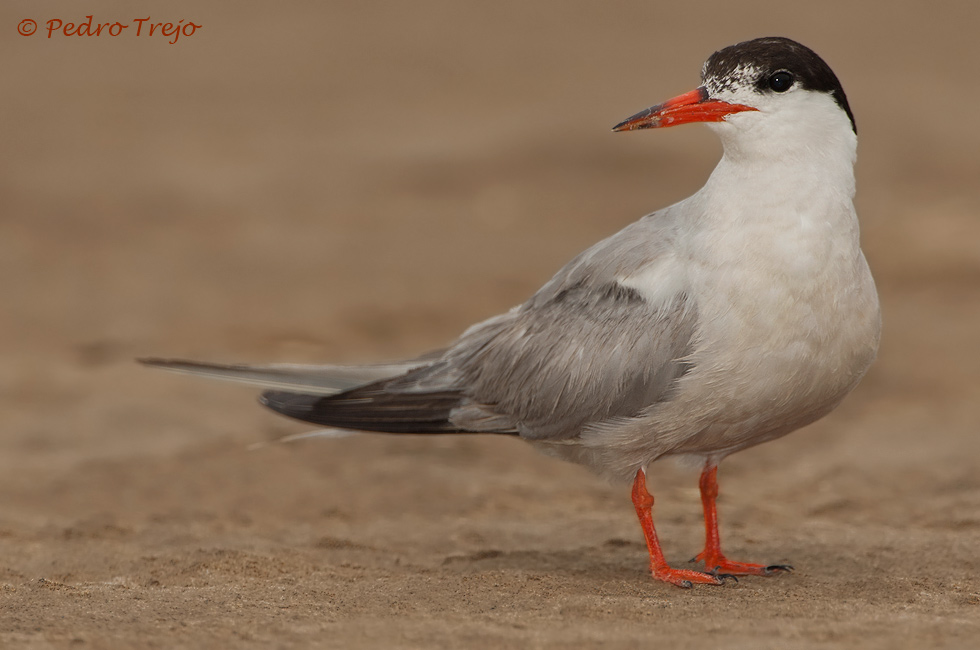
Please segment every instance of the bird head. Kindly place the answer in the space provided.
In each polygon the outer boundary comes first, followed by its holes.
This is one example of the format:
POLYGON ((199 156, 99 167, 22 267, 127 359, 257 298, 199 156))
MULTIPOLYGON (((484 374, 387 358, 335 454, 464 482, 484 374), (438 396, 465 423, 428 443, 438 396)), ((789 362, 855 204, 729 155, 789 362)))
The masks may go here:
POLYGON ((635 114, 614 127, 614 132, 665 127, 694 122, 705 122, 719 134, 726 149, 789 153, 815 151, 828 144, 832 146, 838 143, 852 151, 856 145, 856 126, 842 86, 829 66, 812 50, 788 38, 766 37, 732 45, 711 55, 702 67, 702 83, 698 88, 635 114))

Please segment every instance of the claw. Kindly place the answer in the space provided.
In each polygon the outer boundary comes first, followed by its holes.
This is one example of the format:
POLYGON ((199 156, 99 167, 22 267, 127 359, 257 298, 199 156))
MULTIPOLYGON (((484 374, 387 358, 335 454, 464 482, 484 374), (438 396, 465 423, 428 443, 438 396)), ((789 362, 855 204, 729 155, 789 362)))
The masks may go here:
POLYGON ((706 573, 720 579, 723 583, 729 579, 732 579, 735 583, 739 582, 738 578, 735 574, 725 573, 719 573, 720 567, 716 567, 706 573))
POLYGON ((766 574, 775 573, 781 571, 789 573, 793 571, 794 567, 791 565, 770 565, 765 567, 766 574))

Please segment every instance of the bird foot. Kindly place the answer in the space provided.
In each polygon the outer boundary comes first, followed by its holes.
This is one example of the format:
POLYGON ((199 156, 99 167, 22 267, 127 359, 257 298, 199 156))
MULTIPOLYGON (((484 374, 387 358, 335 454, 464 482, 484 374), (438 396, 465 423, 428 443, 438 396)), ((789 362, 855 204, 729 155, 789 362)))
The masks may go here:
POLYGON ((715 572, 709 573, 691 570, 678 569, 674 569, 670 567, 653 567, 651 572, 654 579, 669 583, 682 588, 690 588, 695 584, 703 584, 720 585, 725 583, 729 578, 737 582, 737 578, 733 575, 715 572))
POLYGON ((751 575, 770 576, 783 572, 791 572, 794 568, 790 565, 765 565, 753 563, 738 562, 729 560, 722 555, 718 555, 708 558, 703 551, 690 561, 693 562, 703 562, 708 575, 719 575, 742 576, 751 575))

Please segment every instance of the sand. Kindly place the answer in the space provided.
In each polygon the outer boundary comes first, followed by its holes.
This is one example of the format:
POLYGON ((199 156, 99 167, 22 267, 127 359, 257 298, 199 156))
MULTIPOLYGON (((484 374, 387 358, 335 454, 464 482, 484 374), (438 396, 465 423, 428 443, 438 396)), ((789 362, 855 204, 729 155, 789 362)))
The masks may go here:
MULTIPOLYGON (((974 648, 980 641, 980 346, 980 136, 976 2, 788 5, 762 2, 459 3, 241 3, 219 7, 187 2, 153 6, 10 1, 0 6, 0 279, 0 646, 7 648, 499 647, 974 648), (705 55, 735 41, 767 34, 789 35, 817 49, 840 74, 861 133, 858 204, 867 254, 879 284, 886 324, 880 358, 856 392, 831 416, 799 433, 728 458, 720 469, 722 534, 727 552, 737 559, 794 564, 795 573, 685 591, 653 581, 626 485, 611 485, 509 438, 364 436, 249 448, 307 428, 260 409, 253 390, 148 371, 132 361, 149 354, 230 361, 356 362, 404 358, 446 344, 471 323, 520 303, 576 252, 637 218, 698 189, 721 151, 707 128, 612 135, 608 128, 637 110, 694 87, 705 55), (90 11, 96 23, 145 18, 203 25, 173 45, 157 36, 46 37, 45 20, 82 21, 90 11), (15 32, 25 17, 41 26, 32 37, 15 32)), ((669 560, 683 565, 703 543, 695 471, 660 463, 652 477, 658 526, 669 560)))

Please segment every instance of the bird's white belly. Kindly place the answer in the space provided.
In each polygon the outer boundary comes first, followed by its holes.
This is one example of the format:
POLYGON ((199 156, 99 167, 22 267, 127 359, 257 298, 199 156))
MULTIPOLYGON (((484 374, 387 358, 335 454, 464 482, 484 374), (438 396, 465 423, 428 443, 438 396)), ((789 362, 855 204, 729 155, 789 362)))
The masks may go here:
POLYGON ((713 284, 696 288, 697 295, 706 297, 699 308, 703 317, 698 345, 692 357, 693 367, 678 398, 703 412, 700 430, 689 430, 689 436, 670 453, 708 453, 729 451, 764 442, 815 420, 830 411, 857 383, 876 355, 880 328, 877 296, 872 278, 855 239, 829 237, 819 228, 801 226, 795 230, 743 242, 742 258, 708 268, 693 281, 713 284))

